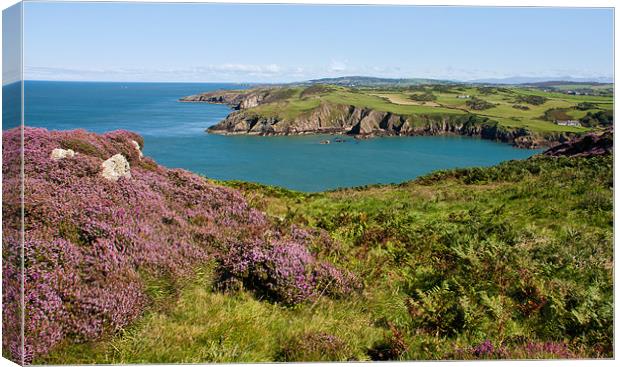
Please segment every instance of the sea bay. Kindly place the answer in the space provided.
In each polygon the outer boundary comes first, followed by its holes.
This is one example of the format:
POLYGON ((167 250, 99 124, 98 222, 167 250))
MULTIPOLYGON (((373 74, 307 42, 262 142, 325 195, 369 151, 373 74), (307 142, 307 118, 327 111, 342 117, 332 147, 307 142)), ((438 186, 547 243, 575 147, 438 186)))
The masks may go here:
POLYGON ((309 192, 370 184, 403 182, 439 169, 493 165, 506 160, 527 158, 539 151, 519 149, 506 144, 474 138, 453 136, 415 137, 386 137, 358 141, 350 137, 343 137, 346 142, 334 143, 334 136, 307 135, 301 136, 226 136, 207 134, 205 129, 223 119, 231 110, 227 106, 201 103, 179 103, 178 99, 184 96, 212 90, 246 88, 244 84, 199 83, 48 82, 26 80, 24 88, 24 112, 26 125, 56 130, 84 129, 96 132, 103 132, 120 129, 135 131, 143 136, 145 141, 144 153, 168 168, 183 168, 215 179, 251 181, 309 192), (319 144, 329 138, 332 144, 319 144))

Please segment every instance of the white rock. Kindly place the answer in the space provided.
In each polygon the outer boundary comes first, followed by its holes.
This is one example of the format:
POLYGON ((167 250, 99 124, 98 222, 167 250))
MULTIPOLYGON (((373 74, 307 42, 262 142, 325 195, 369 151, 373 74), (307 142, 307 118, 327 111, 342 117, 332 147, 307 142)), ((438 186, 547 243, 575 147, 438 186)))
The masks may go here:
POLYGON ((130 171, 130 167, 129 163, 125 157, 121 154, 117 154, 101 163, 101 167, 103 168, 102 175, 105 179, 116 181, 121 177, 130 178, 131 176, 130 171))
POLYGON ((140 146, 138 142, 134 140, 130 140, 130 142, 134 145, 135 149, 139 152, 139 157, 141 158, 143 157, 143 153, 141 151, 140 146))
POLYGON ((69 158, 75 156, 76 153, 73 150, 69 149, 63 149, 57 148, 52 150, 51 155, 51 159, 56 160, 60 160, 65 158, 69 158))

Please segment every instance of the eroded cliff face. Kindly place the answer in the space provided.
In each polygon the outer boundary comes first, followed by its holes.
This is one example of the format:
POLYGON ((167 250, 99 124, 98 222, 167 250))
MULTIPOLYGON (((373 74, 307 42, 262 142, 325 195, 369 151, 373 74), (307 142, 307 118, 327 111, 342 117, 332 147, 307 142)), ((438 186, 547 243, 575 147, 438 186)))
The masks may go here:
POLYGON ((328 133, 354 135, 360 137, 385 136, 400 135, 404 136, 427 135, 461 135, 493 140, 509 143, 519 147, 533 149, 550 146, 566 141, 570 136, 561 134, 542 136, 525 129, 508 129, 487 118, 473 115, 427 115, 403 116, 387 112, 353 106, 322 103, 319 107, 292 120, 283 119, 276 116, 263 116, 250 110, 246 111, 242 110, 233 112, 222 121, 208 129, 209 133, 228 134, 276 135, 311 134, 328 133))
POLYGON ((280 100, 286 97, 287 89, 257 89, 249 91, 220 91, 185 97, 181 101, 188 101, 227 104, 236 110, 219 123, 208 128, 207 132, 221 134, 280 135, 318 134, 345 134, 360 137, 387 136, 400 135, 404 136, 425 135, 461 135, 493 140, 509 143, 518 147, 533 149, 552 146, 568 140, 572 135, 563 133, 540 135, 523 128, 509 129, 488 118, 471 114, 461 115, 454 114, 402 115, 356 106, 322 102, 318 107, 303 113, 293 118, 285 118, 275 114, 266 114, 255 111, 253 107, 280 100))
POLYGON ((573 139, 546 150, 543 154, 550 156, 588 157, 612 154, 613 152, 613 128, 606 128, 608 129, 587 134, 573 139))
POLYGON ((203 102, 217 104, 225 104, 230 106, 234 109, 250 108, 259 105, 261 94, 255 91, 251 92, 229 91, 215 91, 217 92, 212 92, 193 95, 181 98, 179 101, 184 102, 203 102))
POLYGON ((259 89, 243 90, 221 90, 193 95, 181 98, 179 102, 200 102, 218 104, 225 104, 236 110, 246 109, 255 107, 263 103, 268 103, 286 97, 288 89, 260 88, 259 89))

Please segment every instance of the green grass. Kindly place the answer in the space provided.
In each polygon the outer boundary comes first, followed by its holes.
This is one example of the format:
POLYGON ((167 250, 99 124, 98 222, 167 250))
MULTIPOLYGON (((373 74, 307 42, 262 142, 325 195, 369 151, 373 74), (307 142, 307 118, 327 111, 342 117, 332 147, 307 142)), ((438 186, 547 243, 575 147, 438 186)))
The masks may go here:
POLYGON ((282 356, 282 347, 315 331, 336 335, 343 343, 339 355, 350 359, 367 360, 373 348, 398 341, 407 348, 399 359, 451 359, 459 348, 466 350, 486 340, 505 345, 510 356, 537 358, 518 349, 529 341, 564 341, 573 354, 580 357, 612 357, 613 317, 613 160, 611 156, 597 158, 541 158, 506 162, 490 168, 459 169, 439 172, 399 185, 380 185, 307 194, 270 186, 235 181, 218 183, 240 189, 252 204, 277 221, 322 229, 338 242, 338 248, 316 248, 318 255, 356 273, 364 283, 364 291, 341 300, 323 299, 289 308, 261 300, 244 291, 227 294, 213 290, 209 266, 172 293, 167 282, 150 281, 153 296, 167 307, 152 307, 143 318, 123 332, 94 344, 58 347, 43 363, 173 363, 274 361, 282 356))
POLYGON ((265 116, 272 116, 291 121, 318 108, 323 102, 338 105, 349 105, 407 116, 451 116, 469 113, 487 117, 508 128, 525 128, 541 134, 568 132, 573 133, 580 133, 590 130, 586 128, 561 126, 541 118, 548 109, 557 108, 567 109, 572 118, 578 119, 585 116, 586 112, 573 109, 579 102, 591 102, 601 109, 613 109, 613 97, 567 95, 559 92, 546 92, 533 88, 494 88, 491 93, 485 93, 479 88, 464 86, 443 91, 437 91, 428 86, 421 86, 413 91, 400 88, 386 88, 354 89, 337 86, 314 86, 306 93, 298 88, 287 98, 253 108, 250 112, 265 116), (526 95, 543 96, 548 100, 540 105, 528 105, 528 110, 515 109, 513 105, 522 103, 517 101, 517 97, 526 95), (469 99, 458 99, 458 95, 468 95, 472 98, 479 98, 494 104, 495 107, 481 111, 472 110, 466 104, 469 99), (423 104, 412 101, 410 96, 415 93, 427 93, 431 92, 438 98, 435 102, 423 104))

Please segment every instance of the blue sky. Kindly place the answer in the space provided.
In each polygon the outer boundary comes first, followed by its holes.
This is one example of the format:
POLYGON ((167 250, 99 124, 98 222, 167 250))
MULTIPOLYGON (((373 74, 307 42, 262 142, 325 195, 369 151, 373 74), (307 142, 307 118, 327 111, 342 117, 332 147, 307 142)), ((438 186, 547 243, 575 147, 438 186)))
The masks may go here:
POLYGON ((122 3, 50 3, 28 2, 24 9, 24 59, 26 79, 59 80, 277 82, 346 75, 368 75, 386 77, 421 77, 465 80, 514 76, 612 77, 613 73, 613 11, 609 9, 364 6, 326 6, 122 3))
POLYGON ((21 29, 21 4, 18 3, 4 10, 2 14, 2 43, 3 47, 2 58, 3 67, 2 74, 2 83, 7 84, 15 82, 21 79, 21 71, 22 67, 21 62, 21 46, 22 44, 19 36, 21 29))

